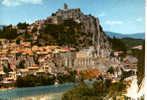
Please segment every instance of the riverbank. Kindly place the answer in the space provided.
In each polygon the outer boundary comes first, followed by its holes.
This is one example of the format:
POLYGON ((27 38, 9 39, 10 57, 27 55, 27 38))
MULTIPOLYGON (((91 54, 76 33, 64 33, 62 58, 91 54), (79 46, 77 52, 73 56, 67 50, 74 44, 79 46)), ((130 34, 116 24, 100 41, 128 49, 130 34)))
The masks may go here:
MULTIPOLYGON (((0 91, 2 91, 14 89, 19 88, 19 87, 10 87, 8 88, 0 88, 0 91)), ((46 85, 49 86, 57 86, 67 84, 72 84, 73 82, 68 82, 67 83, 59 84, 59 83, 52 85, 46 85)), ((32 88, 34 87, 20 87, 22 88, 32 88)), ((84 80, 85 83, 86 81, 86 83, 91 81, 87 80, 84 80)), ((37 87, 41 87, 39 86, 35 86, 34 88, 37 87)), ((75 82, 74 81, 75 84, 79 82, 75 82)))
MULTIPOLYGON (((45 100, 61 100, 60 98, 62 97, 62 93, 63 93, 72 89, 72 87, 73 87, 79 84, 80 83, 67 83, 63 84, 54 85, 46 86, 40 86, 36 87, 22 88, 16 88, 9 90, 0 91, 0 99, 5 100, 32 100, 28 98, 35 98, 37 100, 41 100, 43 99, 37 99, 36 98, 38 98, 42 97, 47 98, 47 99, 44 99, 45 100), (48 99, 49 98, 51 98, 52 96, 53 99, 48 99), (53 97, 57 97, 57 99, 55 99, 53 97)), ((86 81, 87 84, 90 85, 94 82, 91 81, 86 81)))
POLYGON ((1 91, 9 90, 14 89, 18 87, 10 87, 8 88, 0 88, 0 92, 1 91))
POLYGON ((27 97, 16 99, 14 100, 61 100, 62 98, 62 96, 64 92, 60 92, 62 93, 55 93, 43 95, 37 95, 35 96, 27 97))

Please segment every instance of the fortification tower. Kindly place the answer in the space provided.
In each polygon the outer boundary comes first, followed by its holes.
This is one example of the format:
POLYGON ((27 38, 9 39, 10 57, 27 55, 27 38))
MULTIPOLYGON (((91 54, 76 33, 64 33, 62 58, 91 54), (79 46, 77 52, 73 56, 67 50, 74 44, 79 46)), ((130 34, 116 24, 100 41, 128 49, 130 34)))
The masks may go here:
POLYGON ((65 2, 64 5, 64 9, 68 9, 68 6, 65 2))

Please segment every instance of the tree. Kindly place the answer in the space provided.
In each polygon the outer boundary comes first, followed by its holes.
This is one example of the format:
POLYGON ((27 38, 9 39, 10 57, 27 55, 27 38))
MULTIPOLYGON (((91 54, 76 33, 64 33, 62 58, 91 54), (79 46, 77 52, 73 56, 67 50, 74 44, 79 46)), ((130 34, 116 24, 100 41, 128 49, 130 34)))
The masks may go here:
POLYGON ((110 67, 107 72, 111 73, 109 74, 114 74, 114 68, 112 67, 110 67))
POLYGON ((10 26, 5 26, 3 30, 1 31, 0 32, 0 38, 1 38, 10 39, 8 40, 14 39, 18 36, 19 36, 17 33, 17 29, 13 29, 12 26, 13 25, 8 25, 10 26))
POLYGON ((20 64, 16 67, 22 69, 26 67, 24 65, 25 61, 23 60, 22 60, 18 63, 20 64))
POLYGON ((8 72, 12 71, 9 65, 9 63, 7 67, 5 66, 3 66, 3 71, 8 74, 8 72))
POLYGON ((119 50, 126 51, 127 49, 126 45, 120 40, 122 39, 119 39, 114 36, 113 38, 108 37, 109 42, 111 43, 113 51, 114 50, 119 50))
POLYGON ((21 23, 21 22, 17 24, 18 29, 27 29, 27 25, 28 26, 30 25, 26 23, 27 22, 21 23))
POLYGON ((20 40, 16 40, 16 43, 19 44, 20 44, 20 40))
POLYGON ((22 77, 21 76, 17 78, 15 86, 16 85, 18 87, 29 87, 40 86, 53 85, 55 81, 55 76, 50 74, 43 74, 35 76, 33 75, 29 75, 22 77))
POLYGON ((3 78, 0 74, 0 81, 4 80, 3 79, 3 78))
POLYGON ((28 33, 27 28, 24 34, 24 38, 25 40, 29 40, 31 37, 32 36, 28 33))
MULTIPOLYGON (((89 87, 86 83, 82 82, 78 85, 72 88, 72 90, 68 91, 67 92, 63 94, 62 100, 108 100, 109 98, 115 98, 117 96, 123 95, 121 94, 126 91, 126 84, 123 83, 125 82, 112 83, 111 80, 106 80, 104 81, 95 81, 92 86, 93 87, 89 87), (108 98, 108 99, 104 99, 104 98, 108 98)), ((116 99, 112 99, 114 100, 116 99)))
POLYGON ((126 85, 123 81, 121 81, 117 83, 112 83, 108 89, 108 94, 109 98, 113 98, 113 100, 116 100, 116 96, 120 96, 124 93, 126 93, 126 88, 127 90, 126 85))
POLYGON ((145 76, 145 43, 144 41, 143 48, 138 54, 137 59, 138 57, 137 69, 137 73, 138 85, 139 85, 145 76))
POLYGON ((67 92, 63 95, 62 100, 90 100, 89 97, 91 94, 92 96, 92 92, 91 92, 89 87, 88 86, 88 85, 83 82, 81 82, 81 83, 73 88, 72 89, 71 91, 67 92))

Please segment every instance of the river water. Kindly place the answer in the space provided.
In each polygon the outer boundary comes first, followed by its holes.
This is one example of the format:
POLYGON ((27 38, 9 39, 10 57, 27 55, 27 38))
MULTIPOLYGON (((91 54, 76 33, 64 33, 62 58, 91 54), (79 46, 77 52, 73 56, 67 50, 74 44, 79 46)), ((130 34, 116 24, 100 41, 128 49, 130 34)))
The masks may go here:
MULTIPOLYGON (((0 91, 0 100, 61 100, 62 96, 63 93, 67 91, 73 89, 71 88, 79 83, 65 83, 67 84, 60 85, 44 86, 37 87, 27 88, 17 88, 9 90, 0 91)), ((85 82, 89 85, 90 85, 94 82, 85 82)))

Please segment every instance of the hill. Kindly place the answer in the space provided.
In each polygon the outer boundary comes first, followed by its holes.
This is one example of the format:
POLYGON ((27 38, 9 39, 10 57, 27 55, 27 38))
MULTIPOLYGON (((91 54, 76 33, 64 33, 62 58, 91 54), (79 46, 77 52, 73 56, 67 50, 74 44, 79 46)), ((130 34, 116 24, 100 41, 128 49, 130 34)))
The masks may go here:
POLYGON ((91 49, 90 52, 92 54, 98 57, 104 57, 109 56, 111 51, 111 47, 109 44, 108 38, 104 32, 99 22, 99 19, 89 14, 89 15, 84 14, 79 8, 74 8, 76 9, 70 8, 68 8, 66 4, 66 8, 65 6, 64 9, 60 9, 58 10, 50 16, 49 15, 46 19, 40 20, 38 20, 31 24, 30 25, 26 23, 18 23, 17 26, 11 26, 11 25, 5 28, 4 31, 0 32, 0 38, 4 38, 18 40, 27 40, 32 41, 32 44, 45 45, 57 45, 69 47, 73 47, 79 49, 91 49), (12 36, 9 35, 13 35, 13 39, 12 36))
POLYGON ((122 38, 121 41, 125 44, 127 48, 129 48, 139 45, 143 45, 144 41, 143 39, 139 39, 127 38, 122 38))
POLYGON ((113 38, 108 37, 110 38, 108 39, 111 45, 113 51, 114 50, 121 50, 125 51, 131 49, 131 48, 139 45, 143 45, 144 41, 143 39, 139 39, 127 38, 121 38, 123 39, 113 37, 113 38))
POLYGON ((118 38, 128 38, 141 39, 145 39, 145 33, 140 33, 126 34, 118 33, 106 31, 104 32, 110 37, 116 36, 114 37, 118 38))

